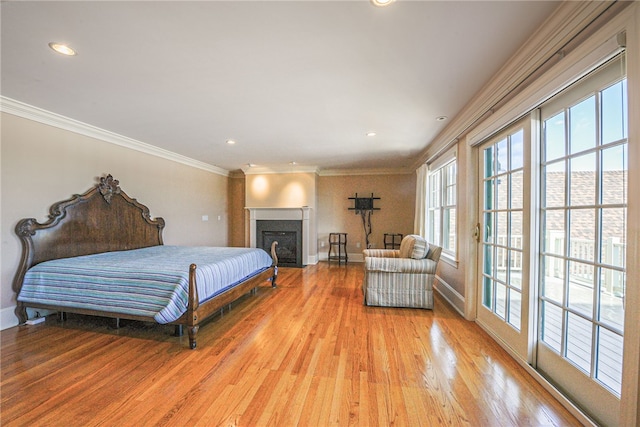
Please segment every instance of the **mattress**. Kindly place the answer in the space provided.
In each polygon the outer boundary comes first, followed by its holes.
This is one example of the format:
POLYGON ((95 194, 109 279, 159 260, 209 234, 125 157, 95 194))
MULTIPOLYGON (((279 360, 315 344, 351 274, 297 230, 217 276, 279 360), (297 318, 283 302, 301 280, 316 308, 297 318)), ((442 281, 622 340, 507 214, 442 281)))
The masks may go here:
POLYGON ((186 312, 188 302, 189 268, 191 263, 196 263, 196 282, 200 303, 208 300, 241 282, 263 271, 272 265, 272 258, 262 249, 246 248, 166 246, 162 245, 140 249, 110 252, 48 261, 35 265, 27 271, 18 299, 27 306, 31 303, 36 303, 64 307, 104 311, 117 314, 152 317, 160 324, 173 322, 186 312))

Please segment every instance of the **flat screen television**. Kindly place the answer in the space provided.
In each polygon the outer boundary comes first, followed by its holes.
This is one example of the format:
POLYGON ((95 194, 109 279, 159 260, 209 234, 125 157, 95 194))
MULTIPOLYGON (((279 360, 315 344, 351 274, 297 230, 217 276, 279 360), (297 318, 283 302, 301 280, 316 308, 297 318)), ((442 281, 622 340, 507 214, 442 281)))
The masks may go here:
POLYGON ((355 209, 358 210, 373 210, 373 198, 355 198, 355 209))
POLYGON ((374 207, 374 200, 380 200, 380 197, 374 197, 372 193, 370 197, 358 197, 357 192, 355 196, 348 199, 355 201, 353 207, 350 207, 349 210, 353 210, 357 213, 363 211, 368 211, 379 210, 379 208, 374 207))

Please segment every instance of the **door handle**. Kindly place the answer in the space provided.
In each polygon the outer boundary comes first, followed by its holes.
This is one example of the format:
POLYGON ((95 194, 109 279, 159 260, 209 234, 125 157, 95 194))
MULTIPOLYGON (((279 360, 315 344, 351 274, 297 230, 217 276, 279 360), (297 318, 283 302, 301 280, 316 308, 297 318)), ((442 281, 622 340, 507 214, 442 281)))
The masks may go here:
POLYGON ((478 242, 480 241, 480 223, 478 223, 475 227, 473 235, 475 240, 478 242))

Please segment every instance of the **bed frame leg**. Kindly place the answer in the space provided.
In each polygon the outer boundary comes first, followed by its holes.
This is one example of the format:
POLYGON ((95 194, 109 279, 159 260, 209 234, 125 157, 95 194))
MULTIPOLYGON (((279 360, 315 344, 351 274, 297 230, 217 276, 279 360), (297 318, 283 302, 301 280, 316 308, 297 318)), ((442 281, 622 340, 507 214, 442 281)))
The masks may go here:
POLYGON ((15 312, 15 313, 19 320, 19 324, 24 324, 28 319, 26 308, 23 303, 22 303, 18 301, 16 305, 15 312))
POLYGON ((188 331, 189 337, 189 341, 190 349, 195 349, 196 347, 196 335, 198 331, 199 327, 198 325, 193 325, 195 326, 189 326, 188 331))
POLYGON ((278 268, 276 265, 274 268, 274 273, 271 279, 272 284, 272 288, 276 288, 277 286, 276 281, 278 273, 278 268))
POLYGON ((183 325, 179 324, 181 325, 175 325, 174 332, 174 336, 179 337, 183 336, 183 325))

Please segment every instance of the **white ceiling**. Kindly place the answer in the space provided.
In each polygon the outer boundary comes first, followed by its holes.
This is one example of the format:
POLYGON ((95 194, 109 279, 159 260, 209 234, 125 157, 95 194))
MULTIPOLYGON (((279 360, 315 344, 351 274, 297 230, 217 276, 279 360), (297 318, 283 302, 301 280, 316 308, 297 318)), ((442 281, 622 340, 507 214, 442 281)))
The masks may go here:
POLYGON ((366 0, 352 1, 279 1, 1 2, 1 95, 231 171, 245 168, 248 163, 277 170, 295 161, 299 167, 330 169, 410 169, 425 148, 556 7, 558 2, 532 1, 397 1, 386 8, 376 8, 366 0), (48 48, 50 41, 65 42, 78 51, 77 57, 63 57, 48 48), (437 116, 449 116, 449 121, 435 121, 437 116), (366 137, 368 131, 376 131, 377 137, 366 137), (225 143, 229 138, 238 141, 234 146, 225 143))

